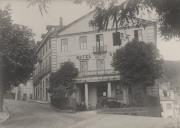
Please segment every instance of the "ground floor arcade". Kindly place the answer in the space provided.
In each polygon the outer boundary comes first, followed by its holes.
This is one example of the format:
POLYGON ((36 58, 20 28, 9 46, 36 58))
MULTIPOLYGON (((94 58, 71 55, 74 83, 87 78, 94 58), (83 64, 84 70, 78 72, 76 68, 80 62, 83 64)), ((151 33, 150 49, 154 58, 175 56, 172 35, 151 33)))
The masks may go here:
POLYGON ((89 108, 93 109, 97 107, 98 103, 100 98, 104 97, 111 98, 115 98, 120 102, 124 104, 129 104, 129 91, 128 87, 118 84, 120 83, 116 81, 112 82, 94 82, 81 84, 77 84, 76 99, 78 103, 83 103, 85 104, 87 108, 89 108))

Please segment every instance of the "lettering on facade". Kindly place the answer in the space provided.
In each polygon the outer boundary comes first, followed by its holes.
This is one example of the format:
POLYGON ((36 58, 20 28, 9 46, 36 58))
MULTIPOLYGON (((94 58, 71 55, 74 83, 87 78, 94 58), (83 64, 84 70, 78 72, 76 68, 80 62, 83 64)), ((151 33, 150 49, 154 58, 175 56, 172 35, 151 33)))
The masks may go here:
POLYGON ((89 54, 87 55, 82 55, 75 57, 79 60, 90 59, 91 57, 91 55, 89 54))

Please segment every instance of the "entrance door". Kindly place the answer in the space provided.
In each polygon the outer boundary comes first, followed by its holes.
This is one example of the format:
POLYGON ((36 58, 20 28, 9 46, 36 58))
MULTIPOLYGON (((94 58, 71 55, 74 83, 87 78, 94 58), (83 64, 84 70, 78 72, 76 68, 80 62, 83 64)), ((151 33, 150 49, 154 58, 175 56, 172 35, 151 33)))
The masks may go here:
POLYGON ((102 84, 101 84, 97 86, 97 94, 98 98, 105 97, 107 97, 107 85, 104 84, 106 83, 102 84))

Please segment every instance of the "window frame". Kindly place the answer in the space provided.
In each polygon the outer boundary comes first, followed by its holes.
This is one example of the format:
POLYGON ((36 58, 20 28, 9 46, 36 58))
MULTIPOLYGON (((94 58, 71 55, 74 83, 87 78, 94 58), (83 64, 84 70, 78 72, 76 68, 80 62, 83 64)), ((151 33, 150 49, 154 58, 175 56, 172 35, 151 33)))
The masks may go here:
POLYGON ((68 39, 66 38, 62 39, 61 40, 61 52, 68 52, 68 39), (67 42, 62 42, 65 41, 67 42), (66 45, 65 46, 65 44, 66 44, 66 45))
POLYGON ((79 37, 79 46, 80 46, 80 50, 86 50, 87 49, 87 36, 81 36, 79 37), (85 38, 85 40, 83 40, 83 38, 85 38), (81 40, 82 39, 82 40, 81 40), (82 41, 82 42, 81 42, 82 41))
POLYGON ((84 73, 88 72, 88 60, 80 60, 80 73, 84 73), (86 64, 86 68, 82 68, 84 66, 85 67, 85 62, 86 64), (82 65, 83 65, 83 66, 82 67, 82 65), (86 70, 83 70, 84 69, 86 70))
POLYGON ((98 33, 100 34, 96 34, 96 47, 97 47, 100 48, 98 47, 104 46, 104 37, 102 33, 98 33), (97 39, 98 35, 99 37, 99 42, 97 39), (102 41, 100 37, 102 36, 102 41))
POLYGON ((105 69, 105 59, 97 59, 96 62, 97 71, 104 71, 105 69), (103 62, 103 69, 102 69, 98 67, 102 67, 102 65, 98 65, 101 63, 99 62, 103 62))

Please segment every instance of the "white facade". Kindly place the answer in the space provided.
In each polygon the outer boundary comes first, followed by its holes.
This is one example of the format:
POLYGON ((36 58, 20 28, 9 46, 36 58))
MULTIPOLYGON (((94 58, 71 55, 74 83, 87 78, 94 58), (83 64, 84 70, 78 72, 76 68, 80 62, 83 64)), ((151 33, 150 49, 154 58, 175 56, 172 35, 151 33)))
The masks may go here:
POLYGON ((73 62, 79 70, 79 75, 76 81, 77 86, 79 90, 76 94, 76 100, 79 102, 85 102, 86 106, 92 107, 96 107, 98 100, 98 98, 103 96, 108 97, 119 97, 119 100, 124 103, 128 103, 128 88, 124 87, 123 85, 119 86, 117 81, 119 80, 119 75, 114 71, 112 65, 111 67, 113 53, 119 48, 124 45, 129 41, 133 40, 135 35, 137 36, 138 40, 143 41, 149 43, 154 43, 156 46, 156 23, 147 21, 141 21, 146 23, 146 28, 142 27, 138 28, 132 26, 126 29, 119 28, 117 32, 120 32, 122 42, 122 46, 113 46, 113 33, 115 32, 114 28, 108 27, 108 31, 99 32, 89 25, 90 20, 93 18, 93 12, 88 14, 75 21, 69 25, 61 29, 57 28, 53 34, 49 34, 48 38, 43 41, 39 47, 37 54, 38 55, 43 48, 44 45, 45 49, 47 42, 51 44, 51 47, 49 48, 50 52, 47 51, 47 55, 43 55, 37 65, 34 75, 36 85, 34 88, 35 96, 37 100, 47 100, 47 90, 44 88, 48 88, 49 76, 50 72, 54 72, 58 70, 63 62, 69 61, 73 62), (38 71, 40 66, 45 60, 45 58, 49 58, 50 62, 45 66, 49 65, 51 70, 46 73, 46 75, 39 75, 41 71, 38 71), (36 76, 42 76, 38 78, 39 80, 36 79, 36 76))
POLYGON ((28 80, 25 84, 21 84, 18 86, 13 88, 11 92, 14 93, 15 97, 14 96, 15 100, 21 100, 28 101, 33 100, 33 80, 28 80))
POLYGON ((160 86, 159 92, 160 98, 160 102, 162 111, 161 113, 162 117, 166 118, 170 118, 175 117, 176 112, 175 109, 175 95, 174 91, 170 88, 170 83, 168 82, 164 83, 161 83, 160 86))

